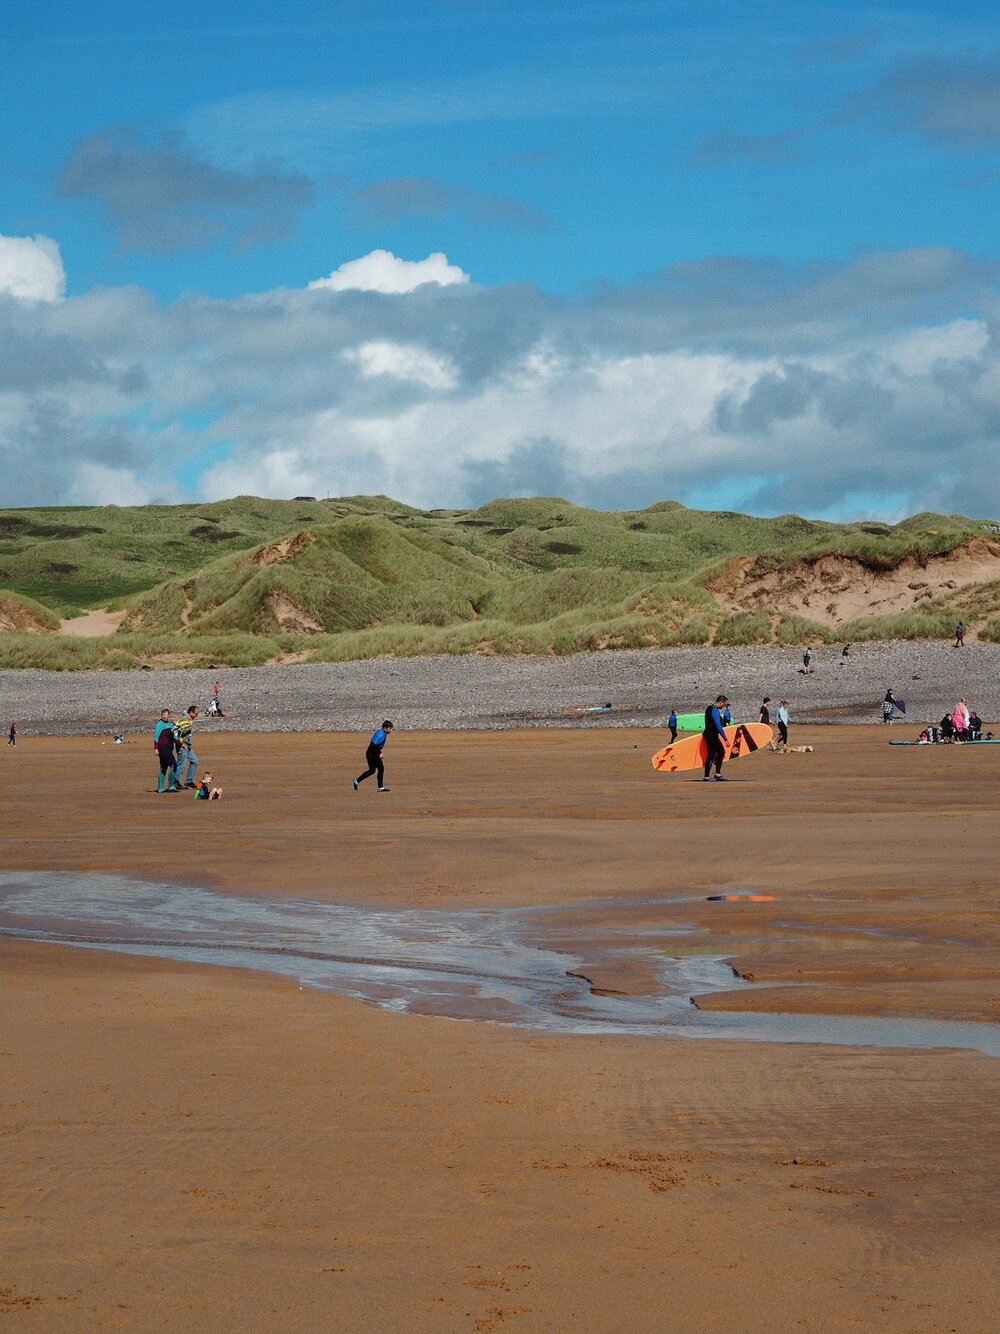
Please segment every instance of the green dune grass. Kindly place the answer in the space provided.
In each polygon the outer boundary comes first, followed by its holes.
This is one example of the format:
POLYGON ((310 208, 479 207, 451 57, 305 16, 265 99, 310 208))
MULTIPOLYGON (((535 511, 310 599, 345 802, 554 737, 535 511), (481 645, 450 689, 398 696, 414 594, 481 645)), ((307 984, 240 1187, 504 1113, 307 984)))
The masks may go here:
POLYGON ((795 569, 820 556, 843 555, 876 572, 893 570, 909 556, 922 563, 975 537, 993 539, 997 525, 960 516, 917 515, 899 524, 830 524, 789 515, 765 520, 732 512, 694 511, 668 500, 637 511, 604 512, 579 507, 557 497, 496 499, 474 510, 418 510, 383 496, 277 501, 244 496, 213 504, 0 511, 0 594, 30 609, 39 633, 0 632, 0 665, 65 668, 155 665, 236 665, 287 660, 327 661, 436 653, 562 653, 622 647, 948 637, 959 614, 985 638, 1000 639, 1000 580, 947 590, 898 615, 860 618, 832 628, 777 604, 732 612, 711 591, 734 557, 752 561, 757 572, 795 569), (102 639, 74 639, 54 633, 60 620, 98 606, 127 612, 120 632, 102 639))

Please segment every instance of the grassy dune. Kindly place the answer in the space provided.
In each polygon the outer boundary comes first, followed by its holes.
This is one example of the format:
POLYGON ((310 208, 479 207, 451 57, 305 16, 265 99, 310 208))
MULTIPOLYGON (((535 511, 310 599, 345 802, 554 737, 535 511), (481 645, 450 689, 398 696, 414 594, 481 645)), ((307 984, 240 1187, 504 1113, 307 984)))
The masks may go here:
POLYGON ((277 501, 240 497, 213 505, 0 511, 0 598, 32 615, 10 614, 0 635, 0 666, 66 668, 239 665, 288 660, 327 661, 436 653, 568 653, 597 648, 945 637, 960 614, 985 638, 1000 639, 1000 555, 996 580, 945 590, 896 615, 858 617, 831 628, 780 600, 734 608, 716 591, 734 559, 745 561, 759 578, 836 554, 875 574, 954 550, 975 539, 992 543, 997 525, 956 516, 918 515, 902 523, 837 525, 789 516, 766 520, 729 512, 695 512, 669 500, 640 511, 606 512, 580 508, 558 498, 498 499, 471 511, 419 511, 381 496, 277 501), (71 638, 54 633, 59 620, 97 606, 128 612, 120 631, 103 639, 71 638))

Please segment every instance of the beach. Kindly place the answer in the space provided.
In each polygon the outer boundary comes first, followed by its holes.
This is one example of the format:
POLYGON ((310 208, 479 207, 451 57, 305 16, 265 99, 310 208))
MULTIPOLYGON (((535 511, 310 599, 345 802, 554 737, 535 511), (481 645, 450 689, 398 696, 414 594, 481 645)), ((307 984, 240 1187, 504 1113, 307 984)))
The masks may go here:
POLYGON ((388 795, 349 786, 362 765, 364 735, 202 733, 198 750, 227 792, 222 804, 154 796, 152 748, 136 738, 30 737, 2 756, 3 866, 8 878, 57 871, 79 874, 80 894, 64 891, 65 932, 100 942, 109 927, 80 919, 87 876, 109 877, 103 912, 118 911, 128 877, 211 896, 256 931, 254 911, 307 915, 308 905, 338 905, 381 921, 406 912, 479 928, 514 911, 518 929, 563 969, 561 1006, 517 1022, 480 988, 476 1023, 442 1017, 471 1004, 467 986, 421 994, 414 983, 373 1005, 262 967, 199 966, 189 953, 153 958, 22 938, 29 922, 2 914, 0 950, 7 1000, 4 1044, 5 1275, 0 1301, 11 1329, 505 1329, 991 1330, 996 1306, 997 1058, 937 1042, 935 1023, 992 1034, 1000 1011, 1000 916, 994 891, 1000 748, 889 748, 886 728, 798 726, 791 737, 813 753, 751 756, 730 766, 728 787, 654 773, 648 761, 663 733, 644 729, 397 732, 386 751, 388 795), (678 1037, 612 1022, 656 1002, 662 965, 723 960, 732 986, 714 981, 678 1037), (907 1045, 869 1046, 855 1025, 907 1020, 907 1045), (770 1041, 725 1035, 780 1019, 770 1041), (855 1026, 803 1040, 818 1017, 855 1026), (718 893, 768 895, 770 902, 709 902, 718 893))
POLYGON ((738 721, 755 721, 762 696, 788 697, 794 718, 810 722, 877 722, 887 688, 908 706, 908 717, 935 722, 962 696, 987 720, 1000 719, 1000 644, 970 643, 961 650, 944 641, 856 643, 845 661, 839 644, 815 646, 811 673, 803 673, 803 649, 785 646, 717 647, 607 651, 560 656, 494 656, 489 654, 202 670, 52 671, 0 670, 0 699, 5 714, 31 733, 49 735, 110 735, 117 731, 142 732, 165 705, 180 713, 192 702, 206 708, 218 682, 226 718, 205 724, 206 728, 261 732, 364 731, 386 715, 408 730, 640 727, 661 727, 672 704, 682 712, 702 707, 722 689, 732 698, 738 721), (601 714, 586 711, 610 703, 611 709, 601 714))

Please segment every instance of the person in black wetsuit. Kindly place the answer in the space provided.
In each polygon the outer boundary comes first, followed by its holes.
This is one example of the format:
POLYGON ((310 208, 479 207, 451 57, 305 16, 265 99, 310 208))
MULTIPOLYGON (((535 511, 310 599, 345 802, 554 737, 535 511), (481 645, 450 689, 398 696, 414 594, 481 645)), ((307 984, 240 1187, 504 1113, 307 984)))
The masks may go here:
POLYGON ((372 775, 377 775, 377 792, 382 793, 387 793, 391 790, 384 784, 384 768, 382 758, 382 751, 393 729, 393 723, 389 720, 384 720, 379 728, 375 730, 366 750, 365 757, 368 767, 365 772, 354 779, 352 784, 356 792, 359 788, 360 783, 372 775))
POLYGON ((713 705, 708 706, 705 711, 705 724, 703 735, 706 745, 706 756, 703 782, 713 781, 712 768, 715 768, 714 781, 729 781, 720 773, 725 756, 725 746, 727 738, 722 718, 722 711, 728 704, 728 699, 723 695, 719 695, 713 705))

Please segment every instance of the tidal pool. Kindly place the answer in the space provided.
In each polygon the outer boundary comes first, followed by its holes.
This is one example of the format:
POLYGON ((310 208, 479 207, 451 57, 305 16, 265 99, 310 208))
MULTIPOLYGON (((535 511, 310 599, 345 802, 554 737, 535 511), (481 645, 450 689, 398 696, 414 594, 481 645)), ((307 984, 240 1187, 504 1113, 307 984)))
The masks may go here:
POLYGON ((591 904, 492 911, 365 908, 299 899, 244 897, 106 873, 0 873, 0 935, 72 946, 267 972, 392 1010, 569 1034, 624 1034, 666 1038, 706 1038, 907 1048, 965 1048, 1000 1057, 1000 1027, 988 1024, 918 1019, 704 1012, 691 1003, 694 996, 755 985, 737 978, 725 958, 680 949, 674 958, 662 941, 684 935, 683 899, 664 900, 677 914, 664 931, 607 924, 591 904), (584 978, 569 975, 582 964, 581 953, 622 962, 640 956, 656 978, 650 995, 595 994, 584 978))

